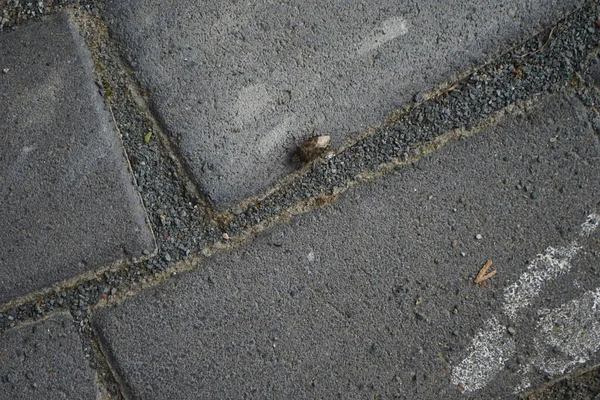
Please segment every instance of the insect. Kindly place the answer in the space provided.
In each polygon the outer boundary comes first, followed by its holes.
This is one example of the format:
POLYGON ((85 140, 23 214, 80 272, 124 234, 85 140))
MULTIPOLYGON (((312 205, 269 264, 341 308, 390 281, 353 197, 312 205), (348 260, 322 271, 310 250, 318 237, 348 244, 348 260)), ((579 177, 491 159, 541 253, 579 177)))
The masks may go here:
POLYGON ((329 145, 331 140, 330 136, 326 135, 319 136, 313 136, 309 138, 299 145, 293 157, 296 158, 303 162, 308 162, 313 160, 321 155, 326 149, 329 145))

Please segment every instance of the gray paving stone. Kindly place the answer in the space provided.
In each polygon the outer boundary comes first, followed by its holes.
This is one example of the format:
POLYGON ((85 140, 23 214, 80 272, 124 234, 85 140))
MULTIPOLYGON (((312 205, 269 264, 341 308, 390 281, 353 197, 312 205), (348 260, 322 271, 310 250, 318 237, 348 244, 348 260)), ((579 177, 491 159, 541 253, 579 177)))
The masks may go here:
MULTIPOLYGON (((600 213, 600 142, 584 106, 575 98, 553 96, 526 115, 513 115, 475 136, 454 142, 417 162, 376 181, 353 188, 331 206, 295 218, 289 223, 278 225, 240 248, 216 253, 195 270, 97 313, 92 321, 109 358, 134 399, 245 398, 404 398, 409 399, 462 398, 455 375, 473 347, 490 347, 491 361, 483 357, 472 378, 491 376, 484 389, 471 391, 472 398, 508 398, 526 376, 533 384, 541 379, 540 345, 547 339, 536 327, 543 309, 546 313, 598 286, 598 235, 587 237, 580 226, 592 212, 600 213), (516 303, 505 297, 505 290, 525 272, 538 253, 548 252, 550 247, 574 246, 575 240, 581 248, 579 257, 561 264, 564 273, 559 280, 546 279, 539 296, 510 319, 503 309, 516 303), (483 286, 473 284, 474 275, 488 258, 498 273, 483 286), (500 324, 503 329, 486 333, 486 327, 500 324)), ((598 346, 594 339, 581 348, 598 346)), ((551 354, 563 354, 557 345, 551 354)))
POLYGON ((47 319, 38 322, 27 324, 6 332, 0 336, 0 354, 2 361, 0 365, 0 397, 8 399, 96 399, 96 391, 93 371, 85 360, 80 340, 68 313, 57 313, 47 319))
POLYGON ((0 127, 0 201, 2 208, 0 215, 0 301, 5 301, 126 257, 141 255, 143 250, 154 248, 152 233, 145 223, 145 213, 134 187, 119 137, 113 126, 112 120, 94 83, 90 57, 76 28, 64 12, 20 27, 0 35, 0 80, 0 127))
POLYGON ((149 92, 151 102, 200 186, 218 208, 223 208, 268 186, 294 169, 289 157, 299 143, 312 134, 332 135, 334 146, 382 118, 393 109, 455 74, 487 59, 559 18, 582 2, 578 0, 557 1, 553 0, 518 1, 464 0, 451 2, 427 1, 348 1, 333 3, 319 1, 253 2, 222 1, 217 3, 183 1, 166 10, 158 0, 107 1, 109 24, 130 58, 140 81, 149 92))

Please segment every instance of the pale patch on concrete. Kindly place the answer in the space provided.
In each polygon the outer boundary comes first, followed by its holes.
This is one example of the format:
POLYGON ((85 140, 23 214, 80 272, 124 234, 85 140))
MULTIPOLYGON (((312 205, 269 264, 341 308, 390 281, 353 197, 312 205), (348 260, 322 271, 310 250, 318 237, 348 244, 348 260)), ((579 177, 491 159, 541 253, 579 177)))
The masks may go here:
POLYGON ((600 214, 594 213, 593 213, 588 216, 586 221, 582 224, 581 229, 581 234, 579 235, 586 237, 591 235, 597 228, 600 223, 600 214))
POLYGON ((22 147, 21 155, 26 155, 32 151, 36 149, 35 148, 34 146, 26 146, 22 147))
POLYGON ((235 119, 238 126, 240 128, 247 124, 251 123, 258 119, 261 113, 268 105, 272 99, 272 97, 269 93, 265 84, 255 84, 242 88, 239 92, 235 107, 235 119))
POLYGON ((17 180, 18 180, 22 172, 23 167, 27 158, 32 151, 35 150, 35 146, 24 146, 14 162, 8 169, 8 173, 4 177, 0 176, 0 200, 4 197, 10 186, 17 180))
POLYGON ((358 54, 363 55, 378 48, 383 45, 395 39, 408 33, 407 21, 401 17, 394 17, 384 21, 380 27, 372 32, 370 36, 362 41, 361 42, 358 47, 358 54))
POLYGON ((296 121, 296 117, 292 115, 286 115, 281 122, 272 129, 267 132, 260 132, 257 137, 258 146, 255 146, 260 150, 259 155, 256 161, 263 162, 265 157, 277 147, 284 147, 290 131, 296 121))
POLYGON ((84 158, 80 157, 76 157, 76 153, 72 156, 67 156, 71 167, 65 171, 55 185, 63 190, 74 190, 82 185, 86 185, 90 175, 95 174, 96 168, 103 163, 106 158, 110 156, 110 152, 115 150, 107 140, 106 141, 103 135, 98 135, 98 137, 93 139, 97 142, 86 146, 81 146, 81 152, 85 151, 89 156, 84 158), (102 143, 100 146, 98 142, 102 143))
POLYGON ((545 360, 538 366, 550 375, 561 375, 571 366, 587 362, 593 354, 600 350, 600 287, 595 290, 587 292, 582 296, 567 303, 556 309, 543 312, 544 316, 539 320, 537 329, 546 344, 553 349, 552 354, 560 354, 566 357, 555 357, 545 360))
POLYGON ((529 305, 534 298, 538 296, 545 283, 558 277, 568 272, 571 268, 571 260, 577 253, 580 249, 576 242, 572 242, 569 246, 558 248, 548 247, 543 254, 538 254, 535 260, 527 267, 527 271, 520 276, 518 281, 507 287, 504 291, 504 299, 505 303, 503 307, 504 311, 511 319, 515 319, 519 310, 529 305))
POLYGON ((471 392, 482 388, 504 367, 504 363, 515 353, 515 341, 507 334, 505 326, 501 325, 494 316, 486 322, 487 326, 476 335, 468 351, 469 355, 457 366, 453 369, 451 381, 454 385, 458 385, 464 392, 471 392))

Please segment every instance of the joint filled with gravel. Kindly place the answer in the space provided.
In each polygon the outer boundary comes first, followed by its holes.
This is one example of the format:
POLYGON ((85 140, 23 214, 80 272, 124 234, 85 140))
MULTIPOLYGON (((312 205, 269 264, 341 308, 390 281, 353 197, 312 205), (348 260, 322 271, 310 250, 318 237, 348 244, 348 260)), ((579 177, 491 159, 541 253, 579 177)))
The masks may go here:
MULTIPOLYGON (((198 198, 196 192, 187 189, 185 172, 175 166, 170 151, 165 150, 164 143, 156 133, 146 144, 143 137, 149 132, 160 128, 149 114, 143 99, 141 103, 135 99, 135 81, 121 72, 129 70, 122 62, 118 50, 106 34, 101 22, 94 17, 83 17, 84 33, 96 64, 100 87, 110 105, 119 128, 156 235, 158 254, 148 261, 112 271, 69 288, 60 289, 53 295, 19 305, 0 315, 0 328, 15 326, 16 321, 36 318, 57 308, 68 307, 75 311, 79 310, 82 320, 86 319, 87 307, 103 299, 119 298, 122 293, 139 290, 140 282, 151 282, 164 279, 163 271, 169 266, 200 252, 205 248, 223 240, 223 233, 234 239, 274 222, 280 216, 303 210, 304 203, 310 208, 327 202, 365 175, 376 174, 382 164, 391 163, 403 168, 402 161, 417 156, 425 145, 441 135, 456 130, 464 132, 483 123, 505 108, 565 87, 591 53, 595 58, 595 49, 600 38, 596 23, 596 4, 588 1, 585 6, 557 24, 550 36, 550 29, 529 40, 492 63, 475 71, 447 90, 420 94, 419 103, 408 106, 405 111, 394 114, 367 136, 329 159, 322 159, 292 177, 274 186, 266 196, 251 199, 210 220, 212 213, 198 198), (78 288, 91 295, 81 299, 78 288)), ((587 105, 596 105, 594 96, 589 96, 587 105)))

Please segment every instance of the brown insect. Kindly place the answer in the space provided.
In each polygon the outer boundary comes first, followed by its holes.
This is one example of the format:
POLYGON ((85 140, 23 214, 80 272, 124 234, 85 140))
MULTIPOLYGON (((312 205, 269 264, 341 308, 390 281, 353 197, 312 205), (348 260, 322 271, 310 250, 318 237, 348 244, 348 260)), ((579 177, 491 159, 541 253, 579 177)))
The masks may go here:
POLYGON ((293 157, 296 158, 303 162, 308 162, 313 160, 323 154, 326 149, 329 145, 331 140, 330 136, 326 135, 319 136, 314 136, 309 138, 299 145, 293 157))

